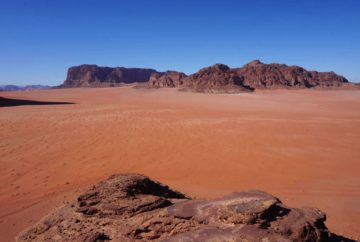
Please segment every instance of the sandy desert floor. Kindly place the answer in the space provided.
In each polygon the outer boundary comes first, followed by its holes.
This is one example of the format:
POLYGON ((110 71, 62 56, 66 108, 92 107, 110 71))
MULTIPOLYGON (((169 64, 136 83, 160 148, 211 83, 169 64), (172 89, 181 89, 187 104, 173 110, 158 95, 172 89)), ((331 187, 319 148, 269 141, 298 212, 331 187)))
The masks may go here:
POLYGON ((120 88, 74 89, 0 93, 2 97, 48 101, 63 101, 77 103, 66 105, 32 105, 0 108, 0 235, 2 241, 11 241, 17 233, 35 222, 54 208, 73 199, 81 190, 114 173, 127 172, 143 173, 189 195, 203 198, 220 196, 230 192, 251 189, 264 190, 279 197, 288 206, 314 206, 324 211, 328 215, 327 225, 333 232, 360 239, 360 91, 280 90, 237 95, 185 93, 172 89, 144 90, 127 87, 120 88))

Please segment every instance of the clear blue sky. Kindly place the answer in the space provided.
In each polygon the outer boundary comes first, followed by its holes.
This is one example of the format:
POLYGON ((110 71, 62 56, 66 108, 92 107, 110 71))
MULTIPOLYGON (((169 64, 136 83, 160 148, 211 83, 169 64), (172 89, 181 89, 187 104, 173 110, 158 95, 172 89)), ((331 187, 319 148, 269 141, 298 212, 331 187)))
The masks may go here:
POLYGON ((73 0, 0 0, 0 84, 43 84, 58 85, 65 79, 67 67, 87 63, 109 66, 146 67, 164 71, 169 69, 192 73, 203 67, 217 63, 224 63, 232 67, 240 66, 254 59, 260 59, 264 62, 275 62, 299 65, 311 70, 328 71, 332 70, 343 75, 352 81, 360 81, 360 0, 354 0, 217 0, 188 0, 157 0, 131 1, 91 0, 87 1, 73 0))

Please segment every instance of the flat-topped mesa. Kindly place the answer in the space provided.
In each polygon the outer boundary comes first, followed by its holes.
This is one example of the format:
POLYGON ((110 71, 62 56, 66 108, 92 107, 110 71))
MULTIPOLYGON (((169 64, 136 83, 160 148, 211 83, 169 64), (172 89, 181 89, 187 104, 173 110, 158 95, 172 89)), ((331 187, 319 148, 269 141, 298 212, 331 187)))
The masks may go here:
POLYGON ((89 65, 85 64, 78 66, 70 67, 68 70, 67 77, 62 86, 65 87, 86 87, 109 86, 124 83, 147 82, 152 74, 158 72, 153 69, 135 68, 131 68, 117 67, 113 68, 109 67, 100 67, 96 65, 89 65))
POLYGON ((261 191, 250 191, 235 193, 218 199, 202 200, 192 200, 183 194, 173 190, 168 187, 145 176, 137 174, 118 174, 110 177, 106 180, 99 183, 81 195, 72 203, 64 206, 42 219, 39 223, 23 232, 17 237, 17 241, 138 241, 340 241, 335 239, 335 235, 330 233, 324 223, 326 217, 320 210, 313 208, 291 208, 286 206, 277 198, 261 191))
POLYGON ((232 69, 243 79, 243 84, 255 89, 274 88, 303 88, 326 87, 339 87, 349 82, 347 79, 333 72, 324 72, 310 71, 298 66, 289 66, 282 64, 265 64, 256 59, 240 68, 236 68, 232 69))
POLYGON ((148 85, 149 84, 150 86, 159 87, 180 87, 183 85, 183 81, 187 76, 187 75, 181 72, 171 71, 165 71, 167 72, 155 73, 151 74, 148 85))

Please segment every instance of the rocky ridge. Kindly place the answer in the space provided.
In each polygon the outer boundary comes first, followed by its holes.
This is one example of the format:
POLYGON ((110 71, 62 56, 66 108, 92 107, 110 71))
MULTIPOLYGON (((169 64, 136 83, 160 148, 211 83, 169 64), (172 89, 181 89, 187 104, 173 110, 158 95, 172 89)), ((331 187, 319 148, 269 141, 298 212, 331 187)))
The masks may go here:
POLYGON ((123 83, 144 83, 140 86, 145 87, 145 82, 147 87, 160 87, 181 88, 185 90, 200 92, 217 92, 234 93, 247 91, 251 91, 257 89, 292 88, 358 88, 359 86, 349 82, 346 78, 333 72, 324 72, 310 71, 298 66, 289 66, 282 64, 265 64, 258 60, 255 60, 239 68, 231 68, 223 64, 216 64, 212 66, 203 68, 197 72, 188 76, 181 72, 173 71, 159 72, 153 69, 130 68, 118 67, 114 68, 106 67, 101 67, 94 65, 82 65, 69 68, 67 76, 62 87, 90 87, 117 86, 123 83))
POLYGON ((10 85, 0 85, 0 92, 3 91, 23 91, 40 90, 44 90, 52 88, 51 86, 43 85, 28 85, 24 86, 10 85))
POLYGON ((333 72, 326 72, 308 71, 301 67, 297 66, 289 66, 282 64, 265 64, 256 59, 240 68, 233 69, 242 80, 244 84, 255 89, 267 88, 286 87, 311 88, 316 87, 338 87, 345 83, 349 83, 347 79, 333 72))
POLYGON ((232 70, 227 66, 223 64, 216 64, 210 67, 206 67, 191 75, 186 78, 183 85, 178 87, 182 87, 186 90, 189 90, 197 92, 224 93, 233 93, 251 91, 254 89, 250 87, 243 84, 243 80, 236 72, 232 70))
POLYGON ((167 72, 157 73, 153 73, 150 77, 148 84, 151 86, 158 87, 179 87, 183 85, 184 84, 184 80, 187 76, 187 75, 181 72, 171 71, 165 71, 167 72))
POLYGON ((282 64, 264 64, 257 59, 239 68, 231 68, 223 64, 216 64, 212 66, 204 68, 193 74, 183 79, 181 83, 173 83, 169 82, 163 83, 161 79, 152 79, 149 85, 155 86, 178 87, 199 92, 234 92, 251 91, 257 89, 282 88, 328 88, 345 86, 348 82, 347 79, 333 72, 324 72, 308 71, 301 67, 297 66, 289 66, 282 64))
POLYGON ((81 195, 72 203, 64 206, 44 218, 40 222, 23 232, 17 237, 17 241, 84 241, 88 242, 105 241, 263 241, 352 241, 330 233, 324 223, 326 219, 325 214, 316 208, 291 208, 286 206, 277 198, 261 191, 249 191, 234 193, 219 199, 203 200, 193 200, 181 193, 173 190, 165 185, 151 180, 145 176, 137 174, 120 174, 114 175, 92 187, 88 191, 81 195))

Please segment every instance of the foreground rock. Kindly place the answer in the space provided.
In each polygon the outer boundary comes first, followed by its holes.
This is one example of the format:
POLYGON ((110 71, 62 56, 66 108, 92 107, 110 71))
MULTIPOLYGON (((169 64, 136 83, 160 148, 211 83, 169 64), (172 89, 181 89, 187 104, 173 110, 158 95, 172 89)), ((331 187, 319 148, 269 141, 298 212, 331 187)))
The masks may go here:
POLYGON ((100 67, 96 65, 82 65, 78 66, 75 66, 68 69, 67 77, 62 86, 63 87, 94 87, 111 86, 115 86, 119 84, 125 84, 139 82, 147 82, 153 73, 157 73, 156 70, 151 69, 135 68, 131 68, 117 67, 113 68, 107 67, 100 67))
POLYGON ((330 241, 339 241, 329 232, 324 223, 325 215, 317 209, 311 208, 290 208, 282 204, 280 200, 266 193, 258 191, 251 191, 235 193, 220 199, 208 200, 192 200, 184 195, 171 189, 144 176, 135 174, 122 174, 112 176, 96 185, 83 194, 74 202, 61 208, 18 236, 17 241, 160 241, 330 241))

